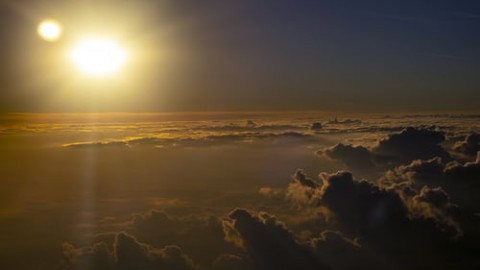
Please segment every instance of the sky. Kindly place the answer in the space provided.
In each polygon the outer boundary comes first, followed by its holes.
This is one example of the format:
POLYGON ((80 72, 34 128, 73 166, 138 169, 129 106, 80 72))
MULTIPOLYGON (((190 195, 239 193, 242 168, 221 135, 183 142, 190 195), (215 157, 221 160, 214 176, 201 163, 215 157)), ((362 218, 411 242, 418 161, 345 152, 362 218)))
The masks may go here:
POLYGON ((294 1, 122 1, 2 1, 0 5, 2 41, 0 45, 1 71, 0 112, 150 112, 193 111, 262 111, 309 110, 345 112, 478 111, 478 84, 480 8, 478 1, 294 1), (111 78, 93 79, 80 76, 66 59, 65 52, 77 38, 90 33, 113 36, 130 49, 133 60, 127 64, 121 74, 111 78), (54 18, 63 24, 64 34, 58 42, 48 43, 36 36, 36 26, 44 18, 54 18))

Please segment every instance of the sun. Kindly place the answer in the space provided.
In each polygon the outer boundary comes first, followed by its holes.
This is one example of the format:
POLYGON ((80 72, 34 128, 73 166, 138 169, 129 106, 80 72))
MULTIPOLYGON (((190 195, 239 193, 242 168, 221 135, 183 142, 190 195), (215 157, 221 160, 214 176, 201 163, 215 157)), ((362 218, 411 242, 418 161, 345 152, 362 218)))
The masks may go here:
POLYGON ((42 38, 47 41, 53 42, 58 40, 61 36, 62 32, 62 27, 60 23, 56 21, 51 19, 49 19, 42 21, 38 26, 37 31, 41 38, 42 38))
POLYGON ((72 48, 70 56, 75 66, 84 74, 92 76, 106 76, 115 74, 120 70, 127 60, 127 52, 114 40, 106 38, 88 38, 81 41, 72 48))

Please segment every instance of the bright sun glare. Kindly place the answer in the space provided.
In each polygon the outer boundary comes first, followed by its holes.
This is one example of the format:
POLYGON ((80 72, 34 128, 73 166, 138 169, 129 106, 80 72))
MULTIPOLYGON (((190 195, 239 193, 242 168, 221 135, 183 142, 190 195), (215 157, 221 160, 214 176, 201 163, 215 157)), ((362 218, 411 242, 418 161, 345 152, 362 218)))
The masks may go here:
POLYGON ((111 75, 119 71, 127 59, 127 52, 117 44, 114 40, 103 38, 89 38, 81 41, 75 45, 71 52, 71 58, 76 67, 84 74, 94 76, 104 76, 111 75))
POLYGON ((49 20, 45 20, 40 23, 37 29, 37 31, 41 38, 45 39, 44 40, 53 42, 59 39, 62 33, 62 27, 60 23, 54 20, 48 19, 49 20))

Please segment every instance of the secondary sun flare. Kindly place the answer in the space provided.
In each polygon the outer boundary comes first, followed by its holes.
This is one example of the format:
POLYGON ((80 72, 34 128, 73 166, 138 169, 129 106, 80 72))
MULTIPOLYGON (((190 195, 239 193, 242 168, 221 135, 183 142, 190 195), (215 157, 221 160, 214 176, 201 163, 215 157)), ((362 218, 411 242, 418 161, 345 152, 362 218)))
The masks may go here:
POLYGON ((57 40, 61 37, 62 31, 62 27, 60 23, 56 21, 51 19, 49 19, 42 21, 38 26, 37 31, 41 38, 45 39, 44 40, 52 42, 57 40))
POLYGON ((119 71, 126 61, 127 59, 127 53, 118 43, 113 40, 105 38, 89 38, 81 41, 75 45, 71 52, 71 58, 76 67, 84 74, 94 76, 104 76, 111 75, 119 71))

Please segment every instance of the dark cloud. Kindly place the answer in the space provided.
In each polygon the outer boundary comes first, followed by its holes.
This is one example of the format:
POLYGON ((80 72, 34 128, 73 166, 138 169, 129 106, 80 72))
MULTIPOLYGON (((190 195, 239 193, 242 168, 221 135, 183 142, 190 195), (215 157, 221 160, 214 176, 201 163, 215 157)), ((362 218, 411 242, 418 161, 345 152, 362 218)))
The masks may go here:
POLYGON ((421 190, 419 195, 415 196, 414 199, 420 202, 424 202, 431 203, 435 206, 439 208, 449 207, 450 203, 450 199, 447 193, 440 187, 434 188, 430 188, 426 186, 424 186, 421 190))
POLYGON ((457 209, 448 196, 441 188, 430 188, 425 186, 419 191, 394 188, 385 189, 369 182, 356 180, 347 172, 341 172, 336 174, 323 176, 324 183, 321 202, 334 212, 341 222, 351 226, 355 235, 366 235, 378 233, 383 229, 389 230, 403 226, 411 230, 411 223, 420 223, 424 221, 431 223, 448 237, 457 237, 462 234, 460 227, 454 219, 455 213, 457 209))
POLYGON ((474 133, 472 133, 467 135, 464 139, 464 140, 458 142, 453 145, 452 150, 459 153, 463 154, 469 157, 475 157, 478 151, 480 151, 480 134, 474 133))
POLYGON ((426 219, 435 221, 435 225, 437 229, 458 239, 464 234, 459 220, 461 219, 459 209, 457 205, 452 203, 448 195, 441 187, 431 188, 427 186, 423 186, 419 192, 413 190, 407 189, 402 190, 402 196, 409 210, 409 216, 418 219, 426 219))
POLYGON ((322 129, 322 124, 319 122, 314 122, 310 127, 311 130, 317 131, 322 129))
POLYGON ((378 140, 375 146, 370 150, 362 146, 358 146, 339 144, 323 150, 319 150, 317 153, 325 156, 330 159, 342 161, 347 167, 355 172, 362 173, 371 173, 381 171, 388 168, 391 168, 396 165, 408 163, 417 159, 425 159, 439 157, 445 160, 451 160, 450 155, 443 148, 440 144, 445 141, 445 136, 443 132, 438 131, 433 128, 417 128, 409 127, 396 134, 391 134, 384 138, 378 140))
POLYGON ((324 175, 321 197, 322 202, 330 209, 334 212, 338 219, 344 224, 348 224, 355 235, 366 235, 378 233, 378 229, 388 228, 406 222, 408 210, 398 194, 381 189, 365 181, 355 181, 351 173, 347 172, 338 172, 340 173, 329 175, 324 175))
MULTIPOLYGON (((419 190, 409 188, 405 186, 393 184, 387 189, 370 182, 354 179, 350 172, 340 172, 335 174, 319 174, 322 181, 317 187, 303 186, 314 198, 306 196, 302 197, 309 202, 308 207, 326 206, 333 214, 333 224, 337 224, 337 229, 348 235, 359 238, 359 240, 350 240, 354 245, 349 252, 352 258, 356 256, 365 257, 365 261, 375 261, 376 266, 385 264, 390 268, 430 267, 434 264, 441 269, 449 269, 448 265, 460 265, 464 259, 467 266, 477 263, 472 255, 471 237, 463 234, 458 207, 452 203, 448 195, 443 189, 424 187, 419 190), (466 252, 464 257, 457 251, 461 249, 466 252), (435 258, 440 254, 445 257, 439 259, 435 258), (428 250, 428 253, 421 253, 420 250, 428 250), (374 253, 375 259, 367 255, 374 253)), ((292 182, 301 186, 301 182, 294 179, 292 182)), ((342 235, 343 240, 349 239, 342 235)))
POLYGON ((138 214, 134 216, 130 225, 128 226, 127 231, 135 236, 141 241, 147 242, 156 246, 161 246, 174 244, 181 246, 198 264, 207 265, 224 252, 234 252, 237 250, 229 243, 224 241, 223 227, 220 219, 212 216, 196 216, 192 215, 184 217, 171 215, 161 211, 152 210, 144 214, 138 214))
POLYGON ((92 247, 77 248, 73 245, 69 243, 63 243, 63 254, 65 262, 64 261, 65 266, 64 269, 99 269, 112 270, 117 269, 114 255, 106 244, 102 242, 94 244, 92 247))
POLYGON ((243 248, 250 259, 237 256, 229 257, 227 261, 233 260, 235 266, 241 263, 252 262, 254 269, 385 269, 383 263, 371 253, 361 247, 357 239, 349 239, 339 232, 326 230, 321 233, 318 237, 314 237, 302 243, 295 239, 295 235, 282 223, 272 216, 266 213, 255 214, 243 209, 236 209, 230 213, 229 218, 225 223, 226 239, 235 243, 243 248))
POLYGON ((213 264, 212 270, 245 270, 254 269, 254 266, 250 259, 244 255, 223 254, 217 258, 213 264))
POLYGON ((470 246, 464 244, 466 238, 458 238, 461 234, 457 225, 444 211, 449 203, 445 201, 436 208, 434 203, 441 203, 438 199, 441 195, 441 190, 433 190, 425 189, 413 200, 428 202, 420 212, 411 207, 408 199, 404 199, 394 190, 385 190, 367 182, 354 180, 351 174, 344 172, 328 176, 324 180, 325 184, 323 188, 322 202, 334 213, 341 227, 348 232, 361 238, 362 246, 370 250, 391 263, 402 268, 423 267, 429 268, 434 265, 440 269, 448 269, 455 265, 460 265, 465 262, 467 266, 478 262, 468 254, 462 257, 460 249, 472 251, 470 246))
POLYGON ((324 265, 320 263, 313 253, 309 246, 297 242, 291 232, 286 228, 284 224, 276 220, 276 218, 266 213, 253 214, 243 209, 236 209, 229 214, 229 219, 224 222, 226 239, 242 247, 252 259, 256 269, 324 269, 324 265))
POLYGON ((449 161, 450 156, 439 144, 445 141, 445 133, 438 131, 433 127, 427 128, 416 128, 410 127, 403 130, 398 134, 393 134, 383 139, 379 140, 377 145, 371 150, 376 154, 403 163, 418 159, 427 159, 435 157, 439 157, 449 161))
POLYGON ((323 150, 318 151, 317 154, 322 154, 331 159, 336 160, 341 160, 348 167, 354 170, 363 171, 369 171, 377 167, 374 162, 375 156, 366 148, 362 146, 357 146, 338 144, 334 146, 323 150))
POLYGON ((303 170, 300 169, 295 172, 295 173, 292 177, 294 181, 299 182, 301 185, 306 186, 310 188, 317 188, 319 184, 307 176, 303 170))
POLYGON ((314 180, 308 177, 302 169, 298 169, 292 177, 292 181, 289 185, 285 192, 286 198, 298 205, 317 205, 318 196, 315 195, 318 191, 319 184, 314 180))
POLYGON ((327 231, 322 232, 320 236, 311 240, 311 244, 315 255, 331 269, 347 270, 348 269, 385 269, 387 268, 385 264, 373 254, 369 252, 358 243, 358 239, 348 239, 340 231, 327 231))
POLYGON ((352 119, 338 120, 336 117, 334 120, 330 120, 325 123, 327 125, 346 125, 357 124, 361 124, 362 122, 361 120, 357 119, 352 119))
POLYGON ((442 187, 446 192, 453 202, 467 209, 474 211, 480 210, 480 198, 477 196, 480 191, 480 152, 475 161, 463 164, 456 162, 445 163, 441 158, 435 158, 428 160, 420 160, 414 161, 408 165, 398 167, 386 173, 382 181, 387 185, 393 184, 413 187, 418 189, 425 185, 432 187, 442 187))
POLYGON ((181 270, 196 269, 191 259, 183 253, 182 249, 177 246, 166 246, 160 249, 140 242, 133 236, 123 233, 116 234, 112 252, 105 243, 99 243, 95 244, 91 247, 81 248, 76 248, 70 244, 64 244, 63 251, 65 259, 66 269, 110 269, 114 270, 149 269, 155 270, 164 269, 174 270, 175 269, 181 270))

